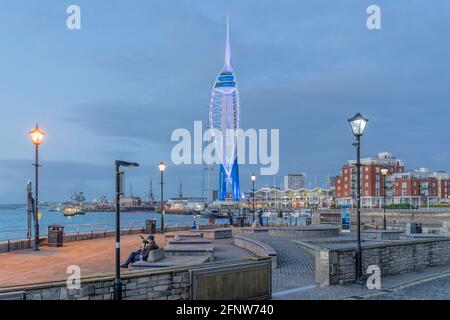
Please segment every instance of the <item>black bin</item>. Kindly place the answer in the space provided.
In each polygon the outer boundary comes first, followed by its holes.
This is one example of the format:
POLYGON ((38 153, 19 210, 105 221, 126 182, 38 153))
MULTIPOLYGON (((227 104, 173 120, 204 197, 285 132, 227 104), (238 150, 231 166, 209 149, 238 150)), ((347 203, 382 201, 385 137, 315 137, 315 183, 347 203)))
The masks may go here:
POLYGON ((157 221, 154 219, 148 219, 150 220, 146 220, 146 233, 149 234, 156 234, 156 225, 157 221))
POLYGON ((423 233, 422 232, 422 225, 421 223, 417 223, 413 222, 412 224, 411 222, 411 228, 410 233, 417 234, 423 233))
POLYGON ((50 247, 61 247, 63 246, 64 238, 64 226, 58 225, 52 225, 48 227, 48 235, 47 246, 50 247))

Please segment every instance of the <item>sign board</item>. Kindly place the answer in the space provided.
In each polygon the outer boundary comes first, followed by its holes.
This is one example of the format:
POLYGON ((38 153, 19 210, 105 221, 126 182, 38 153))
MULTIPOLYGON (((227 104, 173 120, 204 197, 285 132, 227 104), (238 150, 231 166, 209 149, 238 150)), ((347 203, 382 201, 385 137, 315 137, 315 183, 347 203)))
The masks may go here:
POLYGON ((350 227, 350 205, 348 204, 343 204, 341 207, 341 231, 344 232, 350 232, 351 228, 350 227))

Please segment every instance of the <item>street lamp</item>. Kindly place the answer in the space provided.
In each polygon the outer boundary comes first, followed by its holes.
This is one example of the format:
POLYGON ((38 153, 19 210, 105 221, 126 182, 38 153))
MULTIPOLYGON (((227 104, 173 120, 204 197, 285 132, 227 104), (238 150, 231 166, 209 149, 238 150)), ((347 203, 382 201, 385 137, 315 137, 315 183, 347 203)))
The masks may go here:
POLYGON ((39 162, 39 146, 43 140, 45 136, 44 132, 40 130, 40 129, 37 123, 36 126, 33 130, 32 129, 29 133, 32 141, 35 146, 35 164, 33 164, 35 167, 35 203, 34 210, 35 232, 35 236, 33 249, 36 251, 39 251, 39 225, 38 208, 39 204, 38 199, 38 168, 40 167, 39 162))
POLYGON ((120 167, 139 167, 139 164, 125 161, 115 160, 115 179, 116 187, 115 185, 116 215, 116 230, 115 234, 116 242, 115 249, 116 247, 115 256, 115 270, 114 293, 114 300, 122 300, 122 290, 120 274, 120 197, 123 193, 122 194, 121 186, 122 176, 124 173, 120 171, 120 167))
POLYGON ((167 165, 163 162, 161 162, 158 166, 161 176, 160 182, 161 188, 161 232, 164 232, 164 201, 163 194, 164 176, 163 176, 165 169, 166 171, 167 165))
POLYGON ((381 169, 381 171, 383 178, 383 229, 385 230, 387 229, 386 214, 386 178, 388 173, 388 169, 386 168, 381 169))
POLYGON ((357 281, 360 281, 362 276, 362 258, 361 235, 360 223, 361 207, 361 170, 360 147, 360 139, 363 134, 368 121, 368 119, 364 117, 358 112, 354 117, 348 119, 352 132, 356 139, 355 143, 353 144, 356 148, 356 156, 357 178, 357 190, 356 195, 357 199, 357 239, 356 262, 356 275, 357 281))
POLYGON ((253 221, 255 221, 255 187, 256 175, 253 173, 251 177, 252 183, 252 187, 253 191, 252 195, 253 195, 252 199, 253 205, 253 221))

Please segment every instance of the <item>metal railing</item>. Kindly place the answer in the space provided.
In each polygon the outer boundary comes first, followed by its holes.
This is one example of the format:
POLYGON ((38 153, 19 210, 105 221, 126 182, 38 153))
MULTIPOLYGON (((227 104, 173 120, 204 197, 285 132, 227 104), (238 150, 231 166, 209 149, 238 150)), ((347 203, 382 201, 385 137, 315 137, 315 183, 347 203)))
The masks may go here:
MULTIPOLYGON (((65 235, 77 235, 89 233, 104 232, 104 233, 112 231, 115 231, 115 224, 111 223, 92 223, 90 224, 82 224, 64 225, 64 231, 65 235)), ((34 237, 34 229, 33 227, 31 237, 27 237, 27 229, 5 230, 0 230, 0 242, 7 242, 18 240, 26 240, 34 237)), ((145 228, 145 222, 140 221, 140 222, 132 221, 125 224, 121 224, 121 230, 131 230, 141 229, 145 228)), ((40 236, 43 237, 47 236, 48 226, 41 226, 39 229, 40 236)))

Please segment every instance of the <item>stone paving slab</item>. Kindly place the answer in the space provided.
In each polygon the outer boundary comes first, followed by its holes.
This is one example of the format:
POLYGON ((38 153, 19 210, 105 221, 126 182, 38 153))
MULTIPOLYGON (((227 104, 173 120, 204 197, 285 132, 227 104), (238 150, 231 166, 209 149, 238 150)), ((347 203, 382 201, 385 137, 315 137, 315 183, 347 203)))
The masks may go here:
POLYGON ((381 278, 381 290, 370 290, 364 285, 355 284, 345 285, 325 286, 323 287, 317 286, 310 288, 306 287, 300 288, 295 292, 285 292, 287 294, 275 295, 273 299, 294 300, 340 300, 345 299, 349 300, 374 299, 378 300, 419 299, 450 299, 450 266, 445 266, 441 267, 434 267, 403 274, 381 278))
POLYGON ((314 285, 314 276, 315 266, 314 257, 305 250, 301 248, 289 238, 281 237, 275 237, 265 234, 246 234, 247 237, 266 243, 272 247, 277 253, 277 269, 273 271, 272 282, 273 291, 276 292, 305 286, 314 285))

